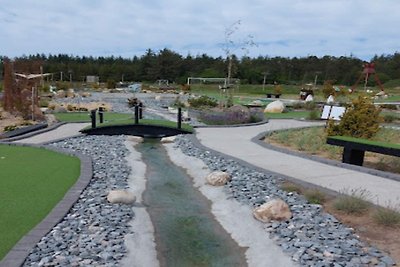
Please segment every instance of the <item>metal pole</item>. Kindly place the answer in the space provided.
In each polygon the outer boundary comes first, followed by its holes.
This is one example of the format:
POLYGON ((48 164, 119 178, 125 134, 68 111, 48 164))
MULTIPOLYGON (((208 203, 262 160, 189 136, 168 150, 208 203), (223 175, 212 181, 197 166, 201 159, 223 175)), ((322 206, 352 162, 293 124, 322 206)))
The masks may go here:
POLYGON ((135 112, 135 124, 139 124, 139 106, 137 105, 135 105, 135 110, 134 108, 135 112))
POLYGON ((96 128, 96 112, 97 110, 95 109, 93 110, 91 110, 91 116, 90 114, 91 120, 92 128, 96 128))
POLYGON ((104 112, 103 107, 99 107, 99 113, 98 111, 99 115, 99 122, 102 124, 104 121, 104 112))
POLYGON ((139 104, 139 119, 142 119, 143 117, 143 104, 141 101, 139 104))
POLYGON ((177 128, 180 129, 181 129, 182 115, 182 110, 180 106, 178 109, 177 125, 177 128))

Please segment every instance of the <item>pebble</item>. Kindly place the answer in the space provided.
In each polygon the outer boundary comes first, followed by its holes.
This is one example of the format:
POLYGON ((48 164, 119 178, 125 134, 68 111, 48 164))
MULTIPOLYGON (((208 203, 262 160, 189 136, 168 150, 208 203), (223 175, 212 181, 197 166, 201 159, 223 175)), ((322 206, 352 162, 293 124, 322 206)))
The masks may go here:
MULTIPOLYGON (((128 152, 123 143, 125 139, 121 136, 88 136, 69 139, 52 144, 52 146, 77 151, 93 158, 93 179, 84 191, 77 202, 63 220, 39 242, 25 261, 24 266, 66 265, 71 266, 117 266, 127 251, 124 241, 125 236, 136 229, 130 229, 128 223, 134 216, 132 209, 124 205, 109 205, 105 199, 108 191, 116 188, 123 189, 127 187, 127 180, 130 170, 124 159, 128 152)), ((335 217, 324 212, 320 205, 311 204, 296 193, 288 194, 277 186, 283 180, 274 174, 256 171, 230 159, 226 159, 209 151, 203 150, 195 146, 185 136, 179 136, 175 142, 175 146, 180 148, 187 155, 199 158, 212 170, 222 170, 231 173, 232 179, 224 188, 228 199, 233 199, 253 207, 259 206, 269 199, 279 197, 288 203, 294 215, 288 222, 273 222, 265 225, 265 234, 270 236, 295 262, 302 266, 365 266, 372 263, 378 266, 391 266, 395 263, 389 256, 375 248, 359 240, 353 230, 340 223, 335 217)), ((127 107, 125 97, 112 102, 114 112, 133 112, 127 107)), ((144 100, 146 106, 161 110, 166 103, 154 100, 150 96, 144 100)), ((103 94, 95 94, 83 101, 104 100, 103 94)))

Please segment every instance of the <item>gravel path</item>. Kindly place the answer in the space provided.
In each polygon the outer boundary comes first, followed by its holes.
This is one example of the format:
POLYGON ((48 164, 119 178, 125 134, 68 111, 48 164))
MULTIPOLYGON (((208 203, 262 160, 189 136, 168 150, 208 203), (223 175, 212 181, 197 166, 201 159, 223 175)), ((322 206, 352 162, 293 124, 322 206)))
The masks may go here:
MULTIPOLYGON (((142 231, 141 224, 131 224, 137 218, 130 206, 109 204, 106 199, 108 191, 115 188, 128 188, 131 165, 124 159, 129 155, 124 136, 81 136, 54 143, 53 146, 74 150, 93 158, 93 179, 64 220, 39 242, 25 262, 23 266, 113 266, 128 265, 126 260, 129 256, 126 244, 128 236, 134 243, 135 233, 142 231)), ((395 263, 391 258, 377 249, 361 242, 351 229, 344 226, 334 217, 323 212, 321 206, 310 204, 301 196, 283 191, 277 186, 281 179, 268 171, 260 172, 196 146, 186 137, 182 136, 177 139, 175 147, 181 149, 184 154, 202 160, 210 170, 223 170, 229 172, 233 179, 223 190, 226 197, 250 208, 257 207, 269 199, 279 197, 288 203, 293 213, 293 218, 285 222, 275 222, 264 224, 263 228, 266 236, 273 240, 276 245, 296 263, 303 266, 391 266, 395 263)), ((152 100, 148 101, 154 104, 151 108, 163 108, 152 100)), ((122 100, 118 100, 116 106, 122 104, 122 100)))

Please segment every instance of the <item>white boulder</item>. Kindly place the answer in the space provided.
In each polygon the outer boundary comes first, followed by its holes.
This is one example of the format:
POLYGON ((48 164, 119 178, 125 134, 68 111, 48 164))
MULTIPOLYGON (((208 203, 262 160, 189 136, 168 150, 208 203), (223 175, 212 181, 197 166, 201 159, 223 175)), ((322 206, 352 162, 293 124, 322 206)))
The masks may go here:
POLYGON ((226 184, 227 182, 231 180, 231 178, 229 174, 225 172, 221 171, 215 171, 206 176, 206 183, 210 185, 217 186, 222 186, 226 184))
POLYGON ((328 97, 326 102, 327 104, 331 104, 335 102, 333 95, 329 95, 329 97, 328 97))
POLYGON ((310 94, 306 97, 305 102, 310 102, 314 101, 314 97, 310 94))
POLYGON ((253 216, 258 220, 264 222, 269 222, 272 220, 289 220, 292 216, 292 214, 289 207, 287 203, 280 199, 274 199, 265 203, 259 207, 255 208, 253 212, 253 216))
POLYGON ((173 143, 175 141, 176 137, 177 136, 170 136, 168 137, 163 137, 160 142, 165 144, 168 143, 173 143))
POLYGON ((136 201, 136 197, 130 192, 126 190, 113 190, 109 192, 107 196, 107 200, 111 203, 116 204, 116 203, 127 204, 132 204, 136 201))
POLYGON ((284 103, 282 101, 278 100, 272 102, 267 105, 264 111, 266 113, 282 113, 284 111, 285 107, 284 103))

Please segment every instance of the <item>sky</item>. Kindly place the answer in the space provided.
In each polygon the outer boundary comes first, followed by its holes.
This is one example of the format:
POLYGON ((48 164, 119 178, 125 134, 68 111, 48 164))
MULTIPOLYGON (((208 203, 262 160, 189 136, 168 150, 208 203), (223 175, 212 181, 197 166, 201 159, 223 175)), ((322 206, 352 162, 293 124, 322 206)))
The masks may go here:
POLYGON ((189 54, 193 56, 205 54, 215 57, 226 56, 226 46, 229 53, 239 56, 299 57, 316 56, 352 56, 369 61, 374 55, 391 54, 400 51, 400 17, 398 13, 400 6, 400 0, 216 0, 51 0, 0 0, 0 55, 11 57, 34 54, 67 54, 77 56, 121 56, 127 58, 144 55, 148 48, 156 52, 166 48, 185 56, 189 54), (227 35, 230 29, 232 34, 227 35))

